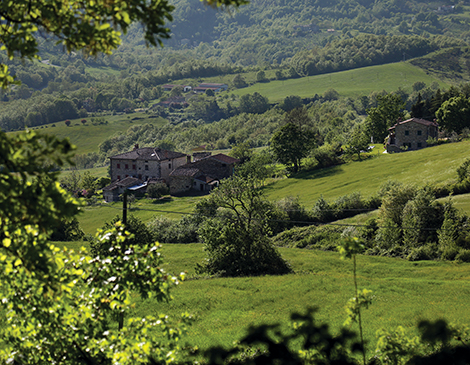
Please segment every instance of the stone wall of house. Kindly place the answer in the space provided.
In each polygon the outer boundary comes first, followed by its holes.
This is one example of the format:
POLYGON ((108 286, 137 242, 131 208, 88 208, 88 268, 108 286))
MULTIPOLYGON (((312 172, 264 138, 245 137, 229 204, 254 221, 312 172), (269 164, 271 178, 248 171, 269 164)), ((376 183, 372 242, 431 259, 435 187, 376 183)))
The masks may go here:
POLYGON ((171 176, 170 179, 169 183, 170 189, 170 193, 171 195, 180 194, 188 191, 191 190, 193 182, 193 178, 190 176, 171 176))
POLYGON ((187 163, 187 157, 183 156, 175 159, 161 161, 153 160, 135 159, 137 160, 125 159, 111 159, 111 180, 114 181, 118 179, 122 179, 128 176, 136 177, 145 181, 150 178, 154 178, 158 179, 163 178, 168 184, 170 172, 178 167, 187 163))
POLYGON ((436 127, 431 126, 427 126, 419 123, 413 122, 409 122, 404 124, 400 124, 395 127, 395 144, 397 148, 407 146, 409 150, 414 150, 422 148, 427 147, 427 142, 426 142, 429 137, 437 137, 436 127))
POLYGON ((167 160, 161 162, 161 171, 160 169, 161 174, 160 178, 166 179, 164 180, 168 183, 169 183, 169 176, 172 171, 179 167, 184 165, 189 162, 186 155, 175 159, 167 160))
POLYGON ((112 191, 106 190, 104 191, 103 192, 103 196, 105 201, 108 202, 117 201, 119 200, 119 196, 117 191, 113 190, 112 191))

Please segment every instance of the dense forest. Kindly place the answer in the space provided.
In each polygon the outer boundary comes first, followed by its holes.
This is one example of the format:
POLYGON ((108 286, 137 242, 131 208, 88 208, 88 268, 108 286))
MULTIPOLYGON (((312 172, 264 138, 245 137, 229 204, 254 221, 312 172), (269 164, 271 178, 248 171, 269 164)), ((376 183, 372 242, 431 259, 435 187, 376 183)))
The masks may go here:
MULTIPOLYGON (((43 62, 10 60, 0 52, 0 58, 22 84, 0 93, 0 128, 9 131, 101 114, 128 112, 138 108, 148 108, 173 96, 163 92, 162 84, 181 81, 194 86, 208 77, 229 77, 229 88, 233 90, 247 84, 243 81, 241 85, 235 80, 251 72, 257 76, 248 83, 301 77, 399 61, 405 59, 431 72, 441 72, 446 77, 458 81, 469 70, 467 40, 470 36, 470 22, 464 5, 448 2, 428 2, 393 0, 341 0, 333 1, 309 0, 252 0, 250 4, 228 12, 218 11, 192 0, 174 0, 174 20, 170 25, 172 35, 163 48, 153 49, 145 47, 140 24, 133 24, 124 36, 122 46, 111 56, 86 57, 76 53, 67 53, 50 38, 40 38, 40 54, 43 62)), ((190 113, 176 121, 203 120, 207 122, 230 118, 240 113, 253 111, 243 107, 243 100, 225 94, 223 99, 194 98, 188 100, 190 113)), ((321 98, 312 94, 311 102, 321 98)), ((158 114, 166 118, 168 113, 164 111, 158 114)), ((365 114, 364 107, 357 114, 365 114)), ((407 101, 409 109, 413 102, 407 101)))

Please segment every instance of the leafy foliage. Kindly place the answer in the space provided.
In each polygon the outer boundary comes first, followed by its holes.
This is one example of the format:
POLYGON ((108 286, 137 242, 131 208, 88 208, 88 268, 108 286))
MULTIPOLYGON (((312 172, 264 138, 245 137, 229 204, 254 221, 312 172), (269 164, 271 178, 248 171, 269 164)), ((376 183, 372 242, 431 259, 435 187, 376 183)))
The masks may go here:
POLYGON ((147 189, 147 193, 146 193, 149 198, 160 198, 161 196, 169 194, 169 189, 167 185, 163 183, 156 183, 148 185, 147 189))
POLYGON ((49 243, 49 234, 61 220, 72 219, 78 208, 77 202, 61 188, 57 180, 57 173, 50 172, 52 164, 60 165, 69 159, 70 144, 50 136, 42 136, 32 132, 9 136, 0 131, 0 164, 2 172, 0 176, 0 218, 1 223, 0 274, 3 320, 0 332, 0 358, 2 362, 15 362, 27 364, 48 363, 74 364, 81 363, 126 363, 171 362, 176 361, 177 341, 182 331, 171 325, 165 315, 150 316, 145 318, 128 318, 120 331, 113 325, 117 317, 122 319, 131 311, 133 297, 137 293, 142 297, 168 301, 170 288, 179 282, 179 278, 170 276, 160 269, 162 258, 154 245, 131 245, 126 243, 129 234, 120 226, 100 232, 96 238, 102 246, 113 248, 113 256, 90 256, 84 249, 77 252, 61 250, 49 243), (161 335, 168 339, 162 342, 161 335))
POLYGON ((387 95, 378 95, 377 98, 378 103, 377 107, 370 108, 367 112, 368 116, 365 123, 366 132, 373 137, 375 141, 380 142, 387 136, 388 128, 404 118, 403 108, 404 110, 404 104, 402 100, 398 95, 392 94, 387 95))
MULTIPOLYGON (((151 244, 156 241, 151 231, 143 221, 133 215, 129 215, 125 227, 126 231, 133 235, 126 239, 126 244, 134 246, 142 246, 151 244)), ((95 240, 90 244, 92 254, 95 255, 107 256, 115 254, 114 248, 108 245, 109 241, 95 240)), ((110 230, 117 225, 121 224, 121 217, 117 216, 109 222, 106 222, 102 229, 103 231, 110 230)))
POLYGON ((446 101, 442 103, 441 107, 437 110, 436 115, 439 126, 450 132, 453 131, 460 134, 464 128, 470 127, 470 104, 469 99, 462 95, 460 96, 453 97, 446 101))
POLYGON ((207 260, 198 266, 198 271, 225 276, 279 275, 291 272, 291 268, 283 259, 267 237, 267 225, 266 204, 262 199, 262 193, 255 179, 251 178, 243 179, 236 176, 226 180, 215 190, 211 193, 210 198, 221 210, 217 216, 207 219, 201 226, 199 233, 207 254, 207 260))
POLYGON ((302 129, 299 125, 292 123, 287 123, 276 132, 271 139, 271 143, 270 147, 274 155, 278 161, 287 166, 288 170, 294 173, 298 172, 301 167, 301 159, 307 156, 310 151, 313 147, 314 140, 313 135, 309 130, 302 129))

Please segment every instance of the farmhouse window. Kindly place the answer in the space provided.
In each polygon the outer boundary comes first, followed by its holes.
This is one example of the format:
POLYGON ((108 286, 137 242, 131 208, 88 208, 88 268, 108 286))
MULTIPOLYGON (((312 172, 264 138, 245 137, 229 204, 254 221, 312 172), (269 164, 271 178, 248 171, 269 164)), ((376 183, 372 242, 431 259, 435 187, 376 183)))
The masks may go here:
POLYGON ((125 169, 128 169, 128 164, 125 164, 125 169))
POLYGON ((422 143, 420 142, 417 143, 417 148, 422 148, 422 143))
POLYGON ((171 163, 169 163, 168 168, 171 169, 171 163))
POLYGON ((406 129, 404 133, 406 137, 407 136, 409 135, 409 131, 407 130, 406 129))
POLYGON ((118 175, 117 178, 119 181, 121 179, 120 175, 118 175))
POLYGON ((117 165, 117 169, 120 169, 120 164, 118 163, 117 165))
POLYGON ((417 130, 417 135, 420 136, 422 135, 422 131, 421 130, 417 130))
POLYGON ((131 165, 134 167, 131 167, 135 170, 136 169, 136 165, 135 164, 131 165))
POLYGON ((146 166, 145 164, 145 170, 148 170, 149 169, 147 164, 146 166))

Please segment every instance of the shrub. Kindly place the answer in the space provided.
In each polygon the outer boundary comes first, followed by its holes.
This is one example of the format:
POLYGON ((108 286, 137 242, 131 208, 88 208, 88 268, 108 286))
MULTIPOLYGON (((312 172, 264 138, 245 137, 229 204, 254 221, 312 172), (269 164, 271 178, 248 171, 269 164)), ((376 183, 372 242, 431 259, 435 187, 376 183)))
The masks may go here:
POLYGON ((271 239, 274 245, 282 247, 308 248, 312 248, 326 250, 335 250, 339 240, 341 239, 344 229, 343 227, 331 226, 326 225, 320 226, 296 227, 281 233, 271 239))
POLYGON ((458 253, 455 258, 456 261, 466 262, 470 262, 470 249, 460 249, 458 253))
POLYGON ((156 218, 148 224, 148 227, 152 233, 155 240, 164 243, 193 243, 198 242, 198 232, 199 225, 192 216, 186 216, 179 220, 173 220, 162 216, 156 218))
POLYGON ((407 259, 411 261, 428 260, 432 260, 438 258, 437 251, 438 253, 436 244, 424 244, 424 245, 417 247, 412 248, 409 253, 407 257, 407 259))
POLYGON ((70 127, 71 121, 67 119, 65 122, 65 124, 68 128, 69 125, 70 127))
POLYGON ((452 260, 456 259, 457 255, 459 254, 459 250, 457 246, 452 244, 453 245, 450 244, 443 247, 441 247, 441 259, 446 260, 452 260))
POLYGON ((321 168, 328 167, 340 164, 342 161, 339 155, 340 153, 340 145, 336 144, 332 145, 326 144, 313 150, 310 157, 314 157, 318 163, 317 168, 321 168))
POLYGON ((226 180, 216 189, 211 194, 211 200, 219 207, 217 215, 204 221, 198 232, 207 254, 206 260, 197 266, 198 273, 206 273, 214 275, 231 276, 278 275, 288 273, 292 271, 289 264, 284 260, 268 238, 267 234, 269 230, 267 223, 269 217, 266 213, 266 208, 270 206, 261 198, 263 193, 256 179, 248 178, 233 177, 226 180))
POLYGON ((74 216, 72 219, 66 220, 62 220, 59 225, 52 233, 50 237, 51 241, 77 241, 83 239, 84 233, 82 229, 80 228, 78 220, 74 216))
POLYGON ((156 182, 158 183, 153 183, 148 185, 147 190, 147 196, 154 199, 159 198, 164 195, 168 195, 169 193, 169 189, 167 185, 165 183, 161 182, 156 182))

